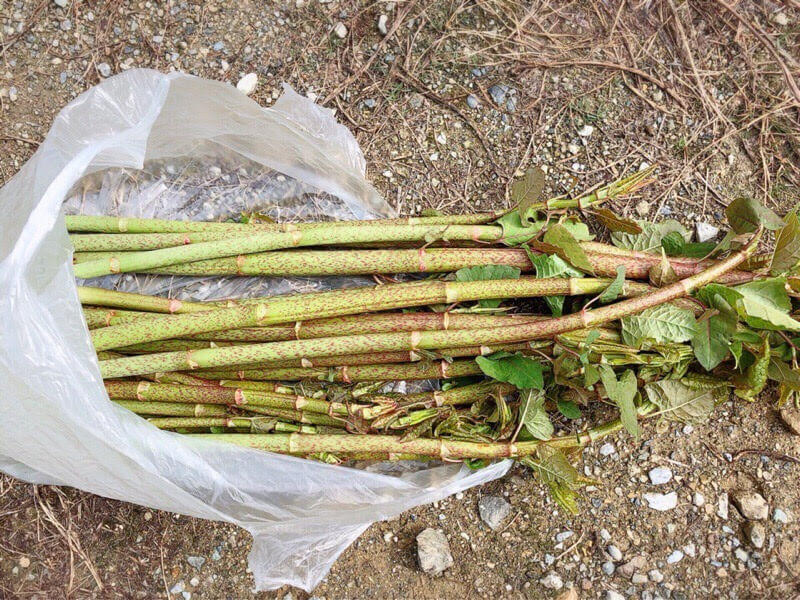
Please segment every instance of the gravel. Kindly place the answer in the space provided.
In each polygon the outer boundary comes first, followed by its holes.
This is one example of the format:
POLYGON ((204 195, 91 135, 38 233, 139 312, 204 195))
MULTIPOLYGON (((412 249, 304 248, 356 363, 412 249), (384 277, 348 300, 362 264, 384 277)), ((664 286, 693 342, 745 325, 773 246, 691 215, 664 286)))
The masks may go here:
POLYGON ((112 72, 111 68, 109 64, 105 62, 100 62, 96 67, 98 72, 103 78, 107 78, 111 76, 112 72))
POLYGON ((334 26, 333 31, 338 38, 343 39, 347 36, 348 30, 342 21, 338 21, 334 26))
POLYGON ((787 524, 789 521, 789 517, 787 513, 783 510, 779 508, 775 508, 773 515, 773 521, 778 523, 787 524))
POLYGON ((236 85, 237 89, 246 95, 251 95, 255 90, 257 86, 258 82, 258 77, 256 73, 251 72, 247 74, 240 79, 236 85))
POLYGON ((378 29, 382 36, 386 36, 388 32, 387 27, 388 20, 388 16, 384 14, 381 14, 378 19, 378 29))
POLYGON ((438 529, 427 528, 417 535, 417 549, 419 564, 424 573, 434 576, 438 576, 454 564, 448 541, 443 531, 438 529))
POLYGON ((587 138, 591 136, 594 131, 594 127, 590 125, 586 124, 579 129, 577 133, 581 137, 587 138))
POLYGON ((729 498, 728 493, 724 492, 719 496, 716 512, 717 516, 724 520, 727 520, 729 515, 729 498))
POLYGON ((466 103, 469 108, 475 109, 479 108, 480 104, 479 99, 473 94, 469 94, 466 98, 466 103))
POLYGON ((562 578, 558 574, 551 572, 538 581, 544 587, 548 589, 559 590, 563 587, 564 583, 562 578))
POLYGON ((511 511, 511 505, 504 499, 499 496, 486 496, 482 497, 478 502, 478 508, 481 519, 493 530, 497 530, 505 519, 507 518, 511 511))
POLYGON ((693 505, 697 507, 701 507, 705 505, 705 498, 703 494, 699 492, 694 492, 692 497, 692 501, 693 505))
POLYGON ((610 557, 615 561, 621 561, 623 557, 621 550, 614 545, 610 545, 607 547, 607 551, 610 557))
POLYGON ((757 549, 763 548, 766 538, 766 529, 764 525, 756 521, 749 521, 744 524, 743 529, 745 535, 753 547, 757 549))
POLYGON ((601 568, 606 575, 610 576, 614 574, 616 568, 613 562, 609 561, 607 561, 603 563, 601 568))
POLYGON ((602 456, 609 456, 615 453, 616 449, 614 445, 609 442, 605 442, 600 448, 598 453, 602 456))
POLYGON ((189 556, 185 559, 190 565, 196 569, 201 569, 204 564, 206 560, 204 557, 198 556, 189 556))
POLYGON ((698 222, 696 225, 696 234, 698 242, 706 242, 716 239, 720 231, 719 228, 711 224, 704 222, 698 222))
POLYGON ((668 556, 666 560, 667 564, 675 564, 679 562, 683 559, 685 555, 682 550, 673 550, 668 556))

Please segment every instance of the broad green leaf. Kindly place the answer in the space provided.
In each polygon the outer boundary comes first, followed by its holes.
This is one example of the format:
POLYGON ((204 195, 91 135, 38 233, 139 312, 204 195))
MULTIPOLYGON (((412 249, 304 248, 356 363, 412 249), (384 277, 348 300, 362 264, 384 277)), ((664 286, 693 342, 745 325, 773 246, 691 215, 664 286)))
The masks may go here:
POLYGON ((520 407, 520 421, 534 438, 542 440, 547 440, 551 438, 554 432, 554 428, 544 407, 545 398, 543 392, 539 390, 528 389, 522 393, 522 401, 520 407))
POLYGON ((612 232, 619 232, 631 234, 638 234, 642 233, 642 227, 635 221, 618 215, 608 208, 603 207, 588 211, 596 217, 599 222, 612 232))
POLYGON ((682 246, 679 255, 682 256, 694 258, 703 258, 710 255, 715 252, 719 245, 713 242, 695 242, 693 243, 687 243, 682 246))
POLYGON ((662 258, 657 264, 650 268, 648 274, 650 283, 656 287, 663 287, 672 284, 678 280, 677 274, 675 272, 663 249, 662 250, 662 258))
POLYGON ((564 416, 569 419, 577 419, 581 418, 582 414, 580 409, 576 403, 570 400, 559 399, 557 402, 557 407, 560 413, 564 416))
POLYGON ((758 227, 763 225, 766 229, 773 230, 777 230, 784 226, 783 220, 771 210, 752 198, 736 198, 726 209, 726 215, 732 228, 737 234, 755 232, 758 227))
POLYGON ((595 236, 591 234, 587 225, 578 219, 572 218, 568 218, 561 221, 560 224, 569 231, 576 240, 581 241, 590 241, 595 239, 595 236))
POLYGON ((560 255, 572 265, 577 268, 589 273, 593 273, 593 269, 583 249, 580 245, 578 241, 568 228, 562 224, 555 224, 548 226, 543 239, 544 243, 554 247, 558 249, 560 255))
POLYGON ((779 383, 787 386, 794 391, 800 391, 800 369, 794 369, 786 362, 778 360, 772 357, 769 364, 768 371, 768 377, 773 380, 779 383))
POLYGON ((521 389, 543 389, 542 365, 537 360, 518 354, 513 355, 496 357, 490 356, 482 356, 476 357, 476 361, 484 374, 498 381, 510 383, 521 389))
POLYGON ((746 370, 742 376, 737 376, 734 380, 735 388, 734 393, 739 397, 743 399, 752 401, 763 389, 767 383, 770 360, 770 348, 768 338, 765 336, 760 352, 756 356, 755 361, 746 370))
POLYGON ((522 221, 527 223, 539 221, 543 217, 534 205, 539 201, 545 182, 545 173, 540 167, 531 167, 525 172, 524 176, 513 183, 511 190, 511 200, 517 205, 517 209, 522 221))
MULTIPOLYGON (((466 267, 456 271, 455 275, 456 281, 478 281, 504 279, 519 279, 521 272, 519 268, 506 265, 478 265, 480 266, 466 267)), ((479 305, 486 308, 497 308, 500 304, 502 300, 487 299, 479 300, 479 305)))
POLYGON ((798 211, 796 210, 786 217, 786 225, 778 232, 774 251, 772 257, 770 267, 770 272, 774 275, 778 275, 790 272, 796 269, 800 266, 800 218, 798 218, 798 211))
POLYGON ((736 327, 736 320, 729 315, 722 313, 715 314, 711 311, 707 311, 696 323, 696 331, 691 341, 694 354, 698 361, 705 369, 710 371, 718 365, 727 357, 732 336, 736 327))
POLYGON ((637 380, 633 371, 629 369, 623 372, 618 380, 612 368, 607 365, 601 365, 599 368, 602 381, 608 396, 619 408, 621 420, 625 428, 634 438, 638 439, 640 434, 636 408, 634 402, 637 391, 637 380))
POLYGON ((652 340, 658 343, 683 342, 690 340, 693 336, 695 331, 695 319, 693 313, 686 309, 680 308, 671 303, 667 303, 647 309, 639 314, 621 318, 623 341, 629 346, 640 347, 642 340, 652 340))
POLYGON ((737 340, 731 341, 730 348, 729 348, 732 356, 734 357, 735 365, 737 369, 740 367, 740 363, 742 358, 743 346, 742 342, 737 340))
POLYGON ((559 256, 554 254, 553 255, 543 254, 535 254, 529 251, 529 258, 535 269, 538 278, 573 277, 583 277, 584 273, 578 270, 573 267, 559 256))
POLYGON ((741 309, 747 323, 754 327, 771 330, 800 331, 800 323, 789 316, 791 304, 786 288, 786 280, 782 278, 773 278, 754 281, 734 287, 733 290, 741 295, 741 309))
POLYGON ((669 255, 679 255, 686 244, 686 241, 683 236, 679 231, 673 231, 662 237, 661 244, 662 250, 669 255))
POLYGON ((613 244, 619 247, 633 250, 651 252, 660 252, 662 242, 663 238, 672 232, 679 232, 687 242, 691 235, 678 221, 670 219, 653 224, 647 221, 635 221, 642 228, 642 233, 637 235, 619 232, 612 233, 611 237, 613 244))
POLYGON ((650 383, 644 386, 648 399, 659 408, 659 412, 668 419, 686 423, 698 423, 706 421, 713 411, 718 398, 718 393, 715 388, 706 389, 687 385, 683 380, 671 379, 667 379, 650 383))
POLYGON ((527 222, 523 223, 517 211, 510 211, 494 222, 502 227, 503 233, 502 243, 508 246, 517 246, 530 240, 536 236, 546 224, 546 221, 527 222))
POLYGON ((616 270, 616 277, 600 295, 598 300, 603 304, 615 301, 622 293, 624 289, 625 277, 625 265, 619 265, 616 270))

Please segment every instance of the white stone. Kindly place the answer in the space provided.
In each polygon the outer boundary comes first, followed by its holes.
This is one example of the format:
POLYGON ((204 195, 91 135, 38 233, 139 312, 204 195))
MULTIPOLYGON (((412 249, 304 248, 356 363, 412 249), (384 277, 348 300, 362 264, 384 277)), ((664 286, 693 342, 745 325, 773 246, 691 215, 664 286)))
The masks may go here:
POLYGON ((669 564, 675 564, 681 561, 685 557, 684 553, 680 550, 675 550, 667 557, 666 562, 669 564))
POLYGON ((725 491, 719 496, 718 503, 716 512, 717 516, 724 520, 728 520, 729 510, 729 500, 728 495, 725 491))
POLYGON ((562 578, 557 574, 553 572, 550 572, 543 578, 538 581, 544 587, 548 589, 558 590, 562 588, 564 584, 562 578))
POLYGON ((625 600, 625 597, 621 594, 613 590, 607 590, 606 593, 605 599, 608 600, 625 600))
POLYGON ((106 61, 98 64, 96 68, 100 75, 104 78, 108 78, 112 73, 110 65, 106 61))
POLYGON ((779 508, 776 508, 773 513, 773 521, 785 524, 789 522, 789 517, 787 513, 783 510, 779 508))
POLYGON ((334 26, 333 32, 338 38, 343 39, 347 36, 348 30, 346 26, 339 20, 334 26))
POLYGON ((705 499, 703 494, 699 492, 694 492, 692 500, 693 504, 698 507, 702 507, 705 503, 705 499))
POLYGON ((599 450, 600 455, 605 456, 610 456, 616 452, 615 446, 608 442, 602 445, 599 450))
POLYGON ((378 27, 379 31, 383 36, 387 35, 387 28, 388 16, 384 14, 381 14, 378 19, 378 27))
POLYGON ((255 90, 257 86, 258 82, 258 77, 256 73, 252 72, 247 74, 238 81, 236 88, 241 92, 248 96, 252 94, 255 90))
POLYGON ((54 4, 59 7, 63 8, 67 6, 68 2, 68 0, 54 0, 54 4))
POLYGON ((784 26, 788 25, 789 21, 787 15, 783 12, 779 12, 774 15, 773 20, 776 24, 780 26, 784 26))
POLYGON ((417 537, 417 548, 420 567, 424 572, 434 576, 442 574, 445 570, 453 565, 453 560, 448 541, 443 531, 435 529, 427 528, 420 533, 417 537))
POLYGON ((696 546, 694 543, 690 543, 683 547, 683 552, 688 556, 692 558, 696 557, 696 546))
POLYGON ((655 569, 648 572, 648 576, 650 580, 656 583, 660 583, 664 580, 664 576, 659 570, 655 569))
POLYGON ((677 493, 673 491, 666 494, 656 493, 651 493, 649 492, 644 494, 644 498, 652 510, 665 511, 673 510, 677 505, 677 493))
POLYGON ((698 242, 707 242, 716 238, 720 232, 719 228, 711 224, 703 222, 698 222, 696 225, 696 234, 698 242))
POLYGON ((657 467, 650 470, 648 474, 650 480, 653 485, 662 485, 668 483, 672 479, 673 475, 672 471, 666 467, 657 467))
POLYGON ((589 137, 593 134, 594 130, 594 127, 590 125, 586 124, 577 131, 578 135, 582 137, 589 137))
POLYGON ((608 553, 614 561, 618 561, 622 560, 623 555, 620 549, 614 545, 610 545, 606 548, 608 553))
POLYGON ((572 154, 575 155, 579 153, 581 148, 578 144, 573 143, 569 143, 567 147, 568 151, 572 154))

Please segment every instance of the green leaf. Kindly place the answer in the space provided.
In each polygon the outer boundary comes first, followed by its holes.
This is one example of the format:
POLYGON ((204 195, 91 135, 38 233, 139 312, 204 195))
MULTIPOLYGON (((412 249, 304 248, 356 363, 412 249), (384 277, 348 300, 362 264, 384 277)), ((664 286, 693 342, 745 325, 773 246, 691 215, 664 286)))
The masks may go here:
POLYGON ((683 245, 679 254, 681 256, 696 258, 703 258, 710 255, 715 252, 719 245, 713 242, 695 242, 693 243, 687 243, 683 245))
POLYGON ((639 314, 621 318, 623 341, 629 346, 640 347, 642 340, 652 340, 657 343, 684 342, 689 340, 693 337, 695 330, 695 319, 693 313, 686 309, 680 308, 671 303, 667 303, 647 309, 639 314))
POLYGON ((580 409, 576 403, 570 400, 565 400, 559 399, 557 402, 557 407, 560 413, 565 417, 569 419, 578 419, 582 417, 582 413, 580 409))
POLYGON ((655 224, 645 221, 635 221, 642 228, 642 233, 637 235, 619 232, 612 233, 611 237, 612 243, 618 247, 639 251, 652 252, 658 252, 660 251, 663 238, 672 232, 679 232, 685 240, 690 239, 690 234, 678 221, 669 219, 655 224))
POLYGON ((696 331, 691 341, 694 353, 698 361, 705 369, 710 371, 718 365, 727 357, 732 336, 736 327, 736 320, 729 315, 707 311, 696 323, 696 331))
POLYGON ((615 301, 622 293, 624 289, 625 277, 625 265, 618 265, 616 271, 616 277, 603 292, 599 295, 599 302, 603 303, 603 304, 615 301))
POLYGON ((675 272, 663 249, 662 250, 662 257, 658 264, 654 265, 649 269, 648 276, 651 284, 657 287, 663 287, 672 284, 678 280, 677 274, 675 272))
POLYGON ((542 440, 548 440, 553 436, 554 428, 544 407, 545 398, 543 392, 540 390, 529 389, 522 393, 523 398, 520 407, 520 421, 534 438, 542 440))
POLYGON ((521 389, 543 389, 543 366, 536 360, 518 353, 511 355, 502 355, 498 357, 490 356, 482 356, 476 357, 476 361, 484 374, 498 381, 510 383, 521 389))
POLYGON ((581 221, 575 218, 568 218, 561 221, 560 224, 570 232, 577 241, 590 241, 595 239, 595 236, 591 234, 587 225, 581 221))
POLYGON ((523 224, 518 211, 510 211, 494 222, 502 227, 503 233, 502 243, 508 246, 517 246, 529 241, 537 235, 547 223, 546 221, 527 222, 523 224))
POLYGON ((773 278, 754 281, 734 287, 733 291, 741 295, 741 300, 736 307, 750 326, 762 329, 784 331, 800 331, 800 323, 789 316, 791 304, 786 288, 786 280, 782 278, 773 278))
POLYGON ((545 173, 540 167, 531 167, 525 172, 524 176, 513 183, 511 190, 511 199, 517 206, 517 210, 523 222, 529 223, 539 221, 544 216, 533 206, 539 201, 545 182, 545 173))
POLYGON ((538 278, 573 277, 583 277, 584 273, 576 269, 564 260, 559 255, 537 254, 533 254, 527 246, 526 247, 529 253, 529 259, 532 263, 535 269, 538 278))
POLYGON ((644 386, 648 399, 659 408, 659 412, 668 419, 685 423, 700 423, 705 421, 712 413, 720 395, 716 388, 697 387, 689 385, 683 380, 667 379, 650 383, 644 386))
POLYGON ((572 265, 577 268, 589 273, 593 273, 593 269, 584 251, 575 237, 565 225, 561 224, 549 225, 542 240, 547 244, 559 249, 559 254, 572 265))
MULTIPOLYGON (((467 267, 460 269, 454 274, 457 281, 478 281, 504 279, 519 279, 521 272, 519 268, 506 265, 478 265, 480 266, 467 267)), ((500 304, 502 300, 487 299, 478 301, 480 306, 488 308, 497 308, 500 304)))
POLYGON ((783 220, 771 210, 767 208, 757 201, 751 198, 745 198, 744 197, 733 200, 726 209, 726 215, 730 224, 732 229, 737 233, 747 233, 756 231, 761 225, 770 230, 777 230, 784 226, 783 220))
POLYGON ((800 222, 797 209, 786 217, 786 225, 778 232, 774 251, 771 259, 770 272, 775 275, 779 275, 793 271, 800 265, 800 222))
POLYGON ((601 335, 600 331, 596 330, 590 330, 587 334, 584 340, 580 343, 580 347, 585 350, 578 356, 580 361, 584 366, 588 365, 592 345, 601 335))
POLYGON ((743 346, 742 342, 734 339, 731 343, 729 348, 732 356, 734 357, 735 366, 738 370, 742 358, 743 346))
POLYGON ((634 438, 638 440, 640 433, 636 409, 634 399, 637 392, 637 380, 633 370, 627 369, 618 380, 612 368, 607 365, 600 365, 600 372, 601 378, 608 397, 619 407, 621 420, 625 428, 634 438))
POLYGON ((622 217, 616 214, 608 208, 603 207, 588 211, 596 217, 599 222, 612 232, 619 232, 631 234, 638 234, 642 233, 642 227, 634 220, 622 217))
POLYGON ((746 370, 744 375, 736 377, 734 380, 735 388, 734 393, 740 398, 751 401, 763 390, 767 382, 770 359, 770 349, 768 337, 764 336, 761 351, 756 355, 755 360, 746 370))
POLYGON ((582 477, 570 463, 566 456, 558 449, 545 444, 537 450, 536 455, 521 458, 520 462, 533 469, 542 482, 548 486, 555 502, 571 513, 577 515, 577 494, 574 490, 582 483, 590 483, 589 479, 582 477))
POLYGON ((787 386, 794 391, 800 391, 800 369, 793 369, 790 364, 776 359, 772 357, 769 364, 768 371, 768 378, 787 386))
POLYGON ((681 254, 686 242, 683 236, 679 231, 672 231, 663 237, 661 241, 661 247, 669 256, 681 254))

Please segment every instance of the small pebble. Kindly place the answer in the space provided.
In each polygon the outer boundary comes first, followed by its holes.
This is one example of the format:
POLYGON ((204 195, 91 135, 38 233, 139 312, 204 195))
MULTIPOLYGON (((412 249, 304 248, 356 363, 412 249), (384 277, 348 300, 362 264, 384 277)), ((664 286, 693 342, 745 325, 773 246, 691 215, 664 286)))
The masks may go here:
POLYGON ((705 498, 702 493, 698 492, 694 492, 693 494, 692 501, 694 506, 701 507, 705 504, 705 498))
POLYGON ((644 494, 644 498, 647 502, 649 507, 654 510, 661 511, 666 511, 673 510, 677 505, 677 492, 670 492, 666 494, 654 493, 648 493, 650 492, 644 494))
POLYGON ((347 36, 348 30, 346 26, 339 20, 334 26, 333 32, 338 38, 343 39, 347 36))
POLYGON ((773 20, 776 25, 784 27, 784 26, 788 25, 789 21, 787 15, 783 12, 778 12, 773 15, 773 20))
POLYGON ((417 550, 419 563, 422 570, 429 575, 436 576, 440 575, 447 569, 453 565, 453 559, 447 538, 442 530, 427 528, 420 533, 417 537, 417 550))
POLYGON ((608 553, 614 561, 621 561, 623 556, 621 550, 614 545, 610 545, 606 548, 608 553))
POLYGON ((707 242, 716 238, 720 232, 719 228, 711 224, 704 222, 698 222, 696 225, 696 234, 698 242, 707 242))
POLYGON ((607 590, 606 593, 605 599, 608 600, 625 600, 625 597, 621 594, 613 590, 607 590))
POLYGON ((766 538, 766 529, 764 525, 759 522, 749 521, 744 524, 743 529, 745 534, 754 548, 759 549, 763 548, 766 538))
POLYGON ((18 563, 21 568, 27 568, 30 566, 31 562, 29 558, 25 556, 23 556, 19 558, 18 563))
POLYGON ((783 510, 779 508, 776 508, 773 513, 773 521, 778 523, 787 524, 789 521, 789 517, 787 513, 783 510))
POLYGON ((466 103, 468 107, 473 109, 477 109, 480 105, 479 99, 473 94, 469 94, 466 98, 466 103))
POLYGON ((656 583, 661 583, 664 579, 664 575, 659 570, 653 569, 648 572, 648 576, 650 580, 656 583))
POLYGON ((636 213, 641 217, 646 217, 649 213, 651 209, 650 205, 646 200, 641 200, 636 204, 635 209, 636 213))
POLYGON ((749 490, 736 490, 731 493, 731 501, 745 519, 752 520, 766 520, 769 515, 769 508, 767 502, 759 493, 749 490))
POLYGON ((685 556, 683 551, 679 550, 675 550, 669 554, 666 560, 667 564, 675 564, 681 561, 685 556))
POLYGON ((190 565, 196 569, 201 569, 206 559, 200 556, 188 556, 186 560, 190 565))
POLYGON ((640 573, 636 573, 631 577, 631 582, 635 585, 642 585, 648 583, 648 577, 645 575, 640 573))
POLYGON ((610 456, 616 452, 615 446, 611 442, 606 442, 600 447, 599 452, 601 456, 610 456))
POLYGON ((63 8, 67 6, 68 2, 68 0, 54 0, 54 4, 59 7, 63 8))
POLYGON ((378 19, 378 30, 382 35, 386 36, 388 32, 387 30, 388 16, 384 14, 381 14, 378 19))
POLYGON ((499 496, 482 496, 478 503, 478 508, 481 519, 493 530, 498 529, 504 520, 507 518, 511 511, 511 505, 504 499, 499 496))
POLYGON ((195 576, 190 579, 190 582, 189 582, 192 587, 196 587, 199 586, 200 582, 199 578, 195 576))
POLYGON ((659 466, 650 470, 648 474, 650 481, 653 485, 662 485, 668 483, 672 479, 673 475, 672 471, 668 468, 659 466))
POLYGON ((257 86, 258 82, 258 77, 256 73, 252 72, 247 74, 238 81, 236 88, 241 92, 248 96, 252 94, 255 90, 257 86))
POLYGON ((734 555, 738 560, 742 562, 746 562, 749 558, 749 553, 742 548, 740 547, 734 551, 734 555))
POLYGON ((564 584, 562 578, 557 574, 553 572, 550 572, 543 578, 538 581, 544 587, 548 589, 558 590, 562 588, 564 584))
POLYGON ((592 135, 594 131, 594 127, 590 125, 587 124, 582 127, 577 132, 580 137, 584 137, 587 138, 591 136, 592 135))
POLYGON ((729 515, 729 498, 727 493, 723 492, 718 499, 718 503, 716 512, 717 516, 724 520, 727 520, 729 515))
POLYGON ((613 575, 615 571, 616 568, 613 562, 609 561, 607 561, 602 564, 602 569, 605 574, 609 576, 613 575))
POLYGON ((109 78, 112 72, 110 66, 107 62, 102 62, 96 66, 98 73, 104 78, 109 78))

